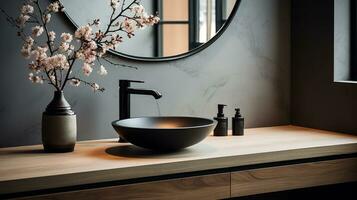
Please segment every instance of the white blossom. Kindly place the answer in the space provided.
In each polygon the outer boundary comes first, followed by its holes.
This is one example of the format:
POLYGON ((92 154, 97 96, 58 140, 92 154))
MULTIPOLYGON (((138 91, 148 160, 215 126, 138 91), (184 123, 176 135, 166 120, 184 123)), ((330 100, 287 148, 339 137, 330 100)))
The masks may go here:
POLYGON ((43 15, 43 20, 45 23, 49 23, 51 18, 51 14, 47 13, 49 14, 43 15))
POLYGON ((56 37, 56 33, 54 31, 50 31, 48 34, 50 42, 53 42, 54 41, 56 37))
POLYGON ((119 0, 111 0, 110 6, 114 9, 117 9, 119 5, 119 0))
POLYGON ((30 19, 30 16, 29 15, 25 15, 21 14, 16 20, 17 25, 21 27, 24 27, 25 23, 30 19))
POLYGON ((42 34, 44 30, 42 26, 36 26, 32 28, 32 35, 37 37, 41 35, 42 34))
POLYGON ((79 59, 84 60, 84 56, 82 52, 78 51, 77 53, 76 51, 75 58, 79 59))
POLYGON ((26 41, 27 44, 31 46, 34 44, 34 39, 30 36, 28 36, 25 41, 26 41))
POLYGON ((121 26, 128 34, 129 32, 129 34, 134 32, 136 28, 136 21, 128 18, 127 18, 122 22, 121 26))
POLYGON ((96 91, 100 89, 99 85, 97 83, 93 83, 91 86, 94 92, 95 91, 96 91))
POLYGON ((31 48, 27 48, 29 47, 25 45, 21 48, 21 53, 24 58, 29 59, 31 55, 31 48))
POLYGON ((71 79, 70 82, 71 85, 78 87, 80 85, 81 81, 78 79, 71 79))
POLYGON ((84 62, 89 63, 93 63, 96 59, 96 51, 93 50, 89 48, 85 48, 87 49, 83 49, 82 52, 80 59, 84 60, 84 62))
POLYGON ((33 72, 38 73, 40 72, 40 69, 39 68, 34 61, 30 61, 32 62, 28 65, 29 70, 33 72))
POLYGON ((54 2, 50 4, 47 8, 48 11, 51 12, 58 12, 60 8, 59 2, 54 2))
POLYGON ((73 36, 69 33, 63 33, 62 32, 61 37, 64 43, 65 42, 69 43, 73 40, 73 36))
POLYGON ((51 70, 55 69, 66 70, 70 67, 69 66, 66 56, 62 54, 58 54, 47 58, 42 61, 42 63, 47 70, 51 70))
POLYGON ((96 60, 97 56, 97 50, 96 52, 97 46, 96 42, 92 41, 89 42, 85 43, 84 43, 82 48, 78 51, 76 53, 76 58, 78 58, 82 60, 86 63, 92 63, 96 60))
POLYGON ((42 84, 43 82, 43 81, 42 77, 32 74, 34 73, 29 73, 29 77, 28 75, 29 80, 33 83, 38 83, 42 84))
POLYGON ((32 55, 34 60, 36 60, 40 61, 45 59, 46 57, 47 59, 47 55, 46 53, 48 49, 47 47, 43 47, 37 46, 39 47, 35 47, 37 48, 31 52, 31 56, 32 55))
POLYGON ((132 12, 134 12, 134 14, 138 16, 142 16, 142 15, 145 11, 145 7, 144 9, 143 5, 134 5, 131 9, 132 12))
POLYGON ((69 50, 70 45, 68 43, 64 42, 63 41, 59 47, 59 49, 61 52, 65 52, 69 50))
POLYGON ((69 55, 73 53, 74 49, 74 45, 70 45, 68 50, 67 53, 69 55))
POLYGON ((75 38, 79 39, 83 39, 87 41, 90 41, 91 39, 92 32, 92 28, 88 25, 84 26, 83 26, 79 28, 75 31, 75 38))
POLYGON ((152 15, 144 17, 143 16, 144 23, 145 25, 152 26, 160 21, 160 18, 157 16, 152 15))
POLYGON ((82 68, 84 75, 88 76, 92 73, 93 69, 90 65, 91 64, 85 63, 84 63, 82 68))
POLYGON ((97 49, 97 45, 95 41, 92 41, 88 43, 88 48, 92 49, 93 50, 97 49))
POLYGON ((33 6, 26 4, 27 5, 23 5, 21 8, 21 10, 20 10, 23 15, 30 14, 34 12, 34 10, 33 6))
POLYGON ((108 73, 104 66, 102 65, 101 64, 100 68, 97 73, 102 76, 104 76, 108 74, 108 73))
POLYGON ((34 41, 29 35, 25 40, 25 42, 22 47, 21 49, 21 53, 23 57, 24 56, 27 59, 29 59, 31 55, 32 47, 34 43, 34 41))
POLYGON ((56 82, 56 79, 54 75, 50 75, 49 78, 50 76, 50 80, 52 83, 56 82))

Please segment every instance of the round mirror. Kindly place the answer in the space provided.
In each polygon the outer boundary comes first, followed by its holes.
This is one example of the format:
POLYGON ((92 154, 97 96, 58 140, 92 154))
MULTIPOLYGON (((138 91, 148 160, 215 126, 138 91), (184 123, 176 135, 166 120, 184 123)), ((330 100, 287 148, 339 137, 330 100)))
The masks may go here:
MULTIPOLYGON (((144 6, 145 10, 148 14, 157 14, 161 21, 157 24, 135 32, 135 36, 130 37, 129 39, 127 35, 123 35, 123 42, 114 50, 109 50, 114 54, 127 58, 145 61, 164 61, 177 59, 191 55, 205 48, 215 41, 225 30, 234 16, 240 4, 240 0, 141 0, 140 3, 144 6)), ((101 22, 100 26, 106 26, 111 14, 110 0, 60 0, 65 9, 65 13, 70 20, 76 27, 88 24, 99 18, 101 22)), ((129 5, 133 0, 121 0, 119 4, 129 5)))

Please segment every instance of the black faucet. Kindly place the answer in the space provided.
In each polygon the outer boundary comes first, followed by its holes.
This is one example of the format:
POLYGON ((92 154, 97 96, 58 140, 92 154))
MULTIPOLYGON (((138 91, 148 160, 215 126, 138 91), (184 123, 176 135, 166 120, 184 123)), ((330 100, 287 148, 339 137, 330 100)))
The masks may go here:
MULTIPOLYGON (((126 80, 119 80, 119 88, 120 86, 119 93, 119 109, 120 113, 119 118, 120 120, 130 118, 130 98, 131 94, 148 95, 150 95, 157 99, 161 98, 162 96, 159 92, 155 90, 139 89, 135 89, 130 87, 132 82, 139 83, 144 83, 144 81, 126 80)), ((125 139, 120 137, 118 142, 126 142, 126 140, 125 139)))

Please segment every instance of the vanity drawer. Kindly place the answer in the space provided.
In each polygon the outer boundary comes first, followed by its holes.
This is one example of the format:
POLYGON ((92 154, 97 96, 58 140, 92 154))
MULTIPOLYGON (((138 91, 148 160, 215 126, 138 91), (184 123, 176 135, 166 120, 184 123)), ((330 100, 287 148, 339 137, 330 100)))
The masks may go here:
POLYGON ((356 181, 357 181, 357 158, 349 158, 347 159, 341 159, 308 163, 282 166, 257 169, 236 172, 232 172, 231 177, 231 191, 232 197, 236 197, 264 193, 282 191, 286 190, 302 188, 325 185, 356 181))
POLYGON ((106 200, 117 199, 221 199, 230 197, 230 173, 221 173, 223 174, 218 174, 199 176, 185 178, 173 179, 158 181, 148 182, 133 184, 114 186, 102 188, 91 189, 59 193, 25 198, 21 199, 32 200, 70 200, 74 199, 79 200, 92 200, 102 199, 106 200))

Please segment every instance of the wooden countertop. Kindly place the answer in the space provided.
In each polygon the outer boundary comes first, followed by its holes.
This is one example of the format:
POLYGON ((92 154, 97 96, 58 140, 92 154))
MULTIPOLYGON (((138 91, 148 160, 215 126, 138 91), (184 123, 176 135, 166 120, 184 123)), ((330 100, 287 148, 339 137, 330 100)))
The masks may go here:
POLYGON ((129 144, 123 144, 117 143, 117 139, 110 139, 78 142, 73 153, 56 154, 43 153, 41 145, 6 148, 0 149, 0 194, 20 192, 54 188, 101 182, 180 173, 239 166, 291 160, 344 154, 357 153, 357 136, 292 126, 279 126, 275 127, 245 129, 245 136, 214 137, 210 136, 200 143, 176 153, 158 154, 138 148, 129 144))

